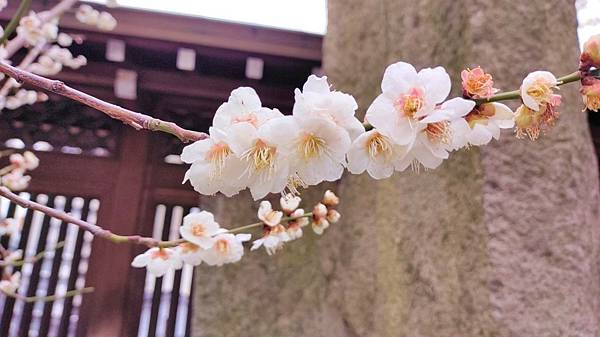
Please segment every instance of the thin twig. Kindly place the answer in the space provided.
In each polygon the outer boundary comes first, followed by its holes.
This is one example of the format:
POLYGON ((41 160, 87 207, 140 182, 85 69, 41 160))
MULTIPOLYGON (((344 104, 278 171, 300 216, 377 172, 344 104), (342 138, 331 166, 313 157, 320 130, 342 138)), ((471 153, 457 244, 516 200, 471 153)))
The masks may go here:
POLYGON ((79 295, 84 294, 90 293, 94 291, 94 287, 88 287, 84 288, 78 289, 68 291, 63 294, 56 294, 45 296, 31 296, 29 297, 21 295, 17 293, 5 291, 0 289, 0 292, 9 297, 15 298, 15 299, 23 301, 27 303, 40 302, 49 302, 58 300, 79 295))
POLYGON ((53 248, 42 251, 33 256, 24 258, 20 260, 10 261, 0 261, 0 267, 13 266, 21 266, 27 263, 36 263, 49 253, 60 249, 64 247, 66 241, 59 241, 53 248))
POLYGON ((171 134, 177 137, 183 142, 197 141, 209 137, 205 133, 184 129, 172 122, 168 122, 109 103, 90 95, 70 87, 61 81, 57 80, 52 80, 12 66, 4 62, 0 62, 0 72, 1 72, 13 78, 20 83, 26 83, 35 87, 46 90, 79 102, 102 112, 112 118, 120 121, 139 130, 143 129, 153 131, 158 131, 171 134))

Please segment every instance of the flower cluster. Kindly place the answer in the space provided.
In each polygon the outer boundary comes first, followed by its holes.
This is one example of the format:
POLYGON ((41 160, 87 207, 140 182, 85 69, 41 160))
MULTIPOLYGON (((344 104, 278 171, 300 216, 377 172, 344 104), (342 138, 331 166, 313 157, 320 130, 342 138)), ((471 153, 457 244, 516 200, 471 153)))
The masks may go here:
POLYGON ((75 16, 77 20, 85 24, 98 27, 98 29, 106 31, 110 31, 116 28, 117 22, 115 18, 109 13, 104 11, 100 12, 92 7, 88 5, 81 5, 76 12, 75 16))
POLYGON ((216 112, 209 132, 210 137, 187 146, 181 156, 182 162, 193 164, 185 176, 199 193, 210 195, 220 192, 228 196, 236 194, 247 187, 256 201, 269 193, 278 193, 288 190, 295 193, 300 186, 315 185, 323 181, 335 181, 340 179, 346 165, 346 155, 354 139, 364 132, 364 127, 355 116, 357 105, 353 97, 339 91, 331 91, 326 77, 319 78, 313 75, 309 77, 302 90, 296 90, 292 116, 285 116, 278 110, 264 107, 253 88, 242 87, 234 90, 226 103, 222 104, 216 112))
POLYGON ((38 17, 36 13, 32 12, 30 14, 21 18, 19 25, 16 30, 18 35, 24 38, 27 43, 33 46, 50 41, 54 41, 58 35, 58 20, 53 20, 45 23, 38 17))
POLYGON ((28 185, 31 178, 30 176, 26 175, 26 172, 36 169, 39 165, 39 160, 31 151, 27 151, 22 154, 18 153, 9 154, 9 164, 0 170, 0 186, 4 186, 13 191, 19 191, 25 189, 28 185))
POLYGON ((162 276, 170 270, 180 269, 184 263, 194 266, 204 263, 211 266, 219 266, 240 261, 244 254, 244 248, 243 243, 251 239, 251 234, 242 233, 236 234, 240 230, 258 227, 262 228, 263 234, 261 238, 253 241, 251 251, 263 247, 270 256, 282 248, 285 243, 303 237, 302 228, 310 224, 311 219, 314 232, 320 235, 330 224, 339 221, 340 215, 334 208, 339 202, 339 198, 331 191, 327 191, 322 201, 315 206, 313 212, 305 213, 303 209, 299 207, 301 200, 298 196, 287 195, 280 198, 281 211, 273 210, 271 203, 267 201, 262 201, 258 210, 257 215, 260 222, 235 229, 227 230, 223 228, 216 222, 212 213, 205 211, 190 214, 184 217, 180 232, 183 242, 178 243, 176 247, 154 247, 135 257, 132 263, 134 267, 146 267, 148 272, 156 276, 162 276))

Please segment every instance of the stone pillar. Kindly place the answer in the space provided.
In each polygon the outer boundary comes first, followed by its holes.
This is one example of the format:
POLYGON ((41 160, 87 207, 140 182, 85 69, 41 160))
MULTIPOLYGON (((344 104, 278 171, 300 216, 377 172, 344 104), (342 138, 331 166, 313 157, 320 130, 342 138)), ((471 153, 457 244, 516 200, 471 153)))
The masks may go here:
MULTIPOLYGON (((562 116, 556 128, 536 142, 515 139, 508 131, 501 140, 481 149, 461 150, 434 172, 404 172, 379 182, 365 176, 346 176, 336 188, 342 198, 342 220, 319 238, 309 233, 272 258, 262 252, 250 254, 241 263, 218 269, 203 267, 197 269, 193 336, 321 336, 325 337, 450 336, 472 337, 489 336, 598 336, 600 278, 598 274, 598 170, 586 120, 575 86, 562 88, 563 99, 562 116)), ((336 89, 354 94, 363 112, 377 94, 385 66, 400 59, 420 67, 444 65, 455 81, 462 67, 479 65, 494 74, 497 88, 514 89, 530 70, 547 69, 559 75, 573 71, 577 65, 576 21, 574 1, 446 0, 329 0, 329 25, 325 45, 325 69, 336 89)), ((214 208, 225 223, 246 222, 256 209, 247 195, 234 200, 214 201, 214 208)), ((317 186, 308 194, 313 201, 321 191, 317 186)), ((454 82, 454 93, 459 93, 459 83, 454 82)))

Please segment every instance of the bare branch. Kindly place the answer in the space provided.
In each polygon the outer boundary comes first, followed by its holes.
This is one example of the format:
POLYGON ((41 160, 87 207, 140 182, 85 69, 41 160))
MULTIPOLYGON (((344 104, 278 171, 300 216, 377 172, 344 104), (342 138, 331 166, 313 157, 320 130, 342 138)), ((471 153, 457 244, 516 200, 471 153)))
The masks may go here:
POLYGON ((46 90, 71 99, 77 101, 104 113, 110 117, 121 121, 126 124, 133 127, 138 130, 145 129, 145 130, 165 132, 176 136, 183 142, 197 141, 209 137, 205 133, 184 129, 172 122, 168 122, 109 103, 90 95, 65 85, 62 81, 49 79, 15 67, 0 61, 0 72, 1 72, 13 78, 20 83, 25 83, 38 88, 46 90))
POLYGON ((12 261, 0 261, 0 267, 13 266, 21 266, 27 263, 36 263, 44 257, 49 253, 60 249, 64 247, 66 241, 60 241, 53 247, 49 249, 40 252, 35 255, 18 260, 12 261))

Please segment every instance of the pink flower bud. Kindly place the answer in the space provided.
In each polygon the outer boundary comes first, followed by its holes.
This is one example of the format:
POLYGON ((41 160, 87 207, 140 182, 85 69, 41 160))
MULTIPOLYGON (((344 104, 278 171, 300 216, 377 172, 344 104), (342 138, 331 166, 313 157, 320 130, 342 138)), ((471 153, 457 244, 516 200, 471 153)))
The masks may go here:
POLYGON ((323 202, 322 200, 323 204, 324 204, 329 207, 337 206, 339 203, 339 198, 335 193, 330 190, 327 190, 324 195, 323 202))
POLYGON ((330 223, 334 223, 338 222, 341 216, 341 215, 338 211, 334 210, 329 210, 327 214, 327 219, 330 223))
POLYGON ((313 216, 316 220, 327 217, 327 212, 328 212, 327 208, 324 204, 320 203, 316 205, 315 206, 313 210, 313 216))
POLYGON ((581 90, 582 97, 585 105, 586 109, 596 112, 600 111, 600 80, 590 77, 583 79, 583 84, 581 90))

